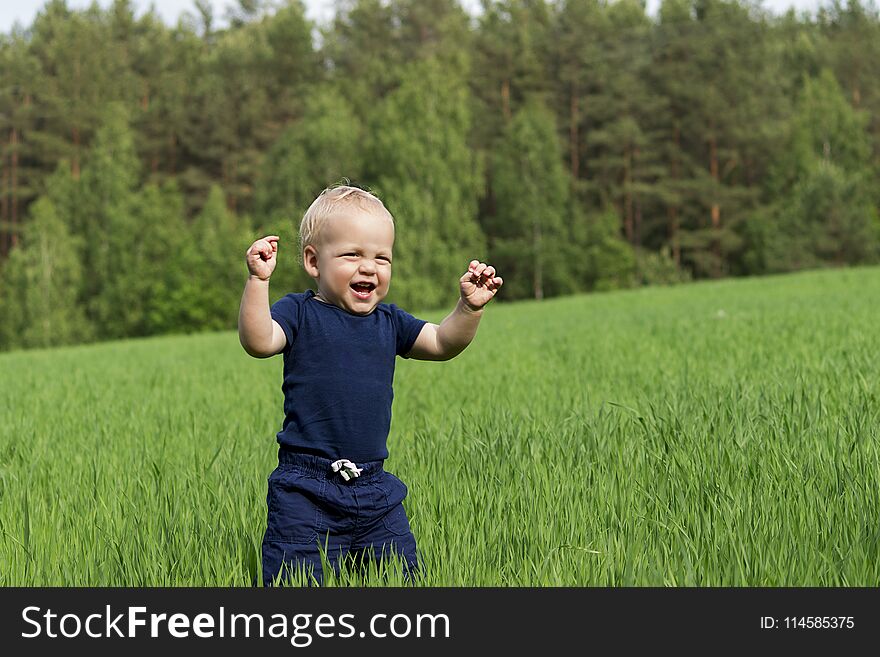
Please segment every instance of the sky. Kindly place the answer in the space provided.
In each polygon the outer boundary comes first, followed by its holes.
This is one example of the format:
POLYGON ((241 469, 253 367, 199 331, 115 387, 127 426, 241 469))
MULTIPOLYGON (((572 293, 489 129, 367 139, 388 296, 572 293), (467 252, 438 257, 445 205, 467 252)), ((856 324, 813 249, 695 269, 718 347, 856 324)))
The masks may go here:
MULTIPOLYGON (((25 26, 30 25, 40 8, 45 4, 45 0, 0 0, 0 32, 8 33, 16 21, 25 26)), ((134 0, 137 16, 143 14, 152 3, 166 24, 175 24, 181 12, 186 11, 196 14, 193 0, 134 0)), ((814 12, 823 0, 764 0, 764 6, 778 13, 782 13, 792 6, 799 10, 806 10, 814 12)), ((305 0, 307 16, 315 21, 325 21, 333 15, 335 2, 331 0, 305 0)), ((225 6, 233 4, 234 0, 209 0, 215 8, 214 15, 218 19, 225 15, 225 6)), ((92 0, 67 0, 70 8, 84 8, 91 4, 92 0)), ((479 0, 462 0, 463 6, 473 13, 480 5, 479 0)), ((647 0, 649 13, 654 14, 661 0, 647 0)), ((101 6, 108 6, 112 0, 98 0, 101 6)))

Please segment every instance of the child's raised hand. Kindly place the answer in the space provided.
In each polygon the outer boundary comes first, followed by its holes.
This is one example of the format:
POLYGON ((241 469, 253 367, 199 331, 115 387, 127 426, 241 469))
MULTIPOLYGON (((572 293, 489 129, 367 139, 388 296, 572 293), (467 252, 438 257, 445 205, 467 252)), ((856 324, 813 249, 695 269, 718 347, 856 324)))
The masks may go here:
POLYGON ((460 291, 462 300, 473 310, 479 310, 491 300, 503 283, 503 279, 495 275, 495 268, 477 260, 471 260, 468 270, 460 279, 460 291))
POLYGON ((262 280, 268 280, 276 267, 277 262, 276 257, 279 237, 272 235, 257 240, 251 245, 246 254, 246 258, 248 269, 250 274, 262 280))

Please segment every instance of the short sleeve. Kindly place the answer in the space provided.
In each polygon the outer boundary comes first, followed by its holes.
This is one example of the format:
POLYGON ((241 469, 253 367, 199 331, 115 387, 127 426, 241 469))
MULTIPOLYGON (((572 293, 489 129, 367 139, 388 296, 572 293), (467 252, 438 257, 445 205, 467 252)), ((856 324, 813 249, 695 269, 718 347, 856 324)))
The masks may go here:
POLYGON ((394 303, 389 305, 396 332, 396 354, 406 358, 406 354, 410 351, 423 327, 428 321, 416 318, 407 312, 398 307, 394 303))
POLYGON ((293 344, 296 336, 299 319, 300 305, 296 296, 292 294, 288 294, 280 299, 271 306, 270 312, 272 319, 278 323, 284 332, 287 339, 286 349, 293 344))

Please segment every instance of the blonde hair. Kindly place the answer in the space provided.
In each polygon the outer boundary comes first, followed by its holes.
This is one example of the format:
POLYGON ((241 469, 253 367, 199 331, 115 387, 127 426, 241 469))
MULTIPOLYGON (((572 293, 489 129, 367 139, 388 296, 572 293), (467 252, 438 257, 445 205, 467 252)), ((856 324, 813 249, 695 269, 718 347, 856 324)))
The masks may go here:
POLYGON ((299 237, 299 260, 302 265, 305 246, 320 244, 320 237, 328 221, 334 217, 344 213, 346 209, 354 208, 358 211, 367 212, 379 216, 385 217, 394 224, 393 217, 379 198, 370 191, 343 183, 339 183, 324 190, 312 203, 305 213, 300 224, 299 237))

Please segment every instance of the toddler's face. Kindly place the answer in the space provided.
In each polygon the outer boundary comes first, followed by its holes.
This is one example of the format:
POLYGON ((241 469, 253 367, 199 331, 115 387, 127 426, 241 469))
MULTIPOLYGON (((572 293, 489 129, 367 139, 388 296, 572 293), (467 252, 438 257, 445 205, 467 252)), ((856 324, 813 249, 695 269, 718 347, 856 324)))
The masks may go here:
POLYGON ((353 212, 345 216, 333 219, 325 226, 319 247, 306 247, 305 259, 308 273, 317 280, 320 295, 322 299, 354 314, 363 315, 369 314, 386 296, 390 287, 392 251, 394 236, 394 226, 388 218, 363 212, 353 212))

